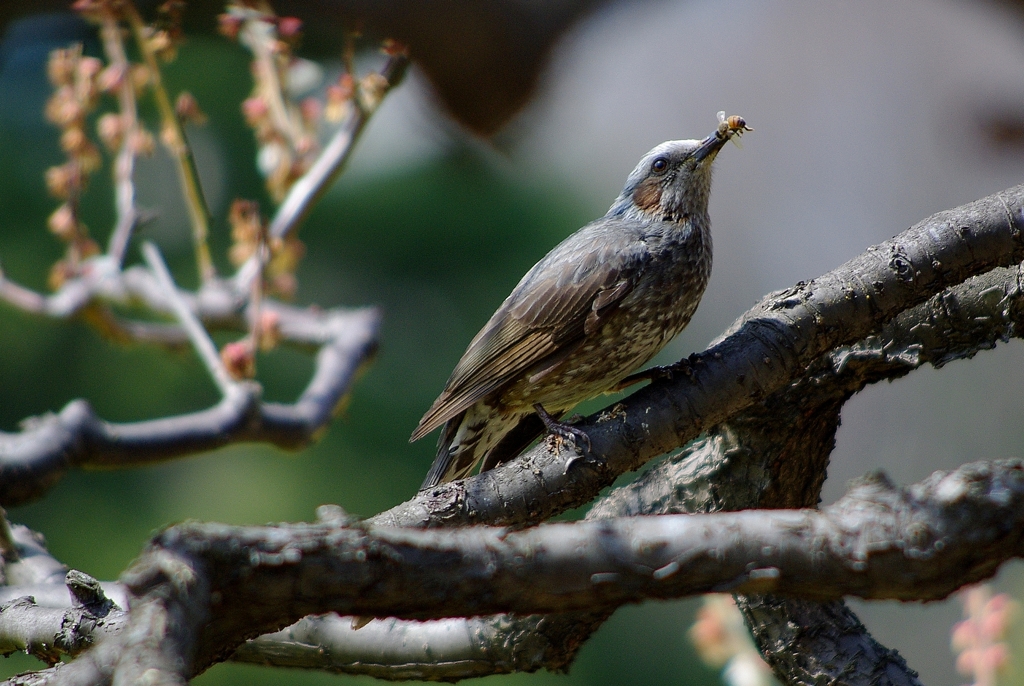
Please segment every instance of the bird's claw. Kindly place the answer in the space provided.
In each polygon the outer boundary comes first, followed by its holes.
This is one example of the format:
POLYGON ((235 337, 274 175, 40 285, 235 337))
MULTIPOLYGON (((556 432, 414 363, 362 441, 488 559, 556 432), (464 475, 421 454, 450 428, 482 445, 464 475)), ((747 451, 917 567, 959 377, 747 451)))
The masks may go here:
POLYGON ((697 358, 696 354, 692 354, 689 358, 684 358, 671 365, 658 368, 665 375, 664 377, 671 381, 677 373, 690 377, 695 373, 693 368, 697 358))
POLYGON ((584 448, 587 452, 591 451, 591 442, 588 435, 583 431, 570 424, 558 421, 553 417, 539 404, 535 404, 534 408, 548 432, 548 441, 553 450, 560 452, 562 441, 571 440, 577 448, 584 448))

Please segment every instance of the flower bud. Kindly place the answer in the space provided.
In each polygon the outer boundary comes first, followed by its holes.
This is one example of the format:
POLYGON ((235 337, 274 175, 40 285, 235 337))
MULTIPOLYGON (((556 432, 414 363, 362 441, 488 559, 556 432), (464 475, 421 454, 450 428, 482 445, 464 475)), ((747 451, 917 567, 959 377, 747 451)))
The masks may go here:
POLYGON ((126 68, 122 65, 111 65, 101 71, 96 80, 99 90, 110 93, 115 92, 121 88, 127 79, 126 68))
POLYGON ((206 122, 206 115, 202 112, 196 99, 189 91, 184 91, 179 94, 175 104, 175 109, 179 119, 183 122, 200 125, 206 122))
POLYGON ((278 34, 283 38, 288 39, 297 37, 301 31, 302 27, 302 21, 295 17, 280 17, 277 21, 278 34))
POLYGON ((78 223, 74 213, 70 205, 66 203, 61 205, 58 209, 51 214, 48 220, 48 227, 51 232, 59 238, 66 241, 72 241, 78 232, 78 223))
POLYGON ((60 199, 67 199, 73 190, 79 190, 81 186, 81 174, 78 165, 72 161, 63 165, 51 167, 45 173, 46 186, 51 195, 60 199))
POLYGON ((155 142, 152 134, 147 130, 140 127, 133 132, 130 140, 130 144, 134 153, 138 155, 151 156, 155 150, 155 142))
POLYGON ((313 127, 320 122, 323 115, 323 105, 319 100, 313 97, 309 97, 302 100, 299 107, 301 115, 304 121, 308 126, 313 127))
POLYGON ((125 126, 123 117, 112 113, 108 113, 101 116, 97 121, 97 134, 100 140, 108 150, 115 151, 120 148, 123 138, 125 126))
POLYGON ((61 86, 48 100, 45 107, 45 116, 48 121, 62 128, 69 126, 79 121, 84 117, 85 111, 76 98, 71 86, 61 86))
POLYGON ((243 101, 242 106, 242 112, 247 122, 251 126, 255 126, 262 122, 268 115, 269 109, 267 104, 263 98, 259 96, 253 96, 243 101))
POLYGON ((277 312, 269 311, 263 311, 260 316, 256 329, 259 343, 259 349, 263 351, 268 351, 273 349, 280 343, 282 336, 280 325, 280 316, 277 312))
POLYGON ((255 371, 255 356, 252 347, 248 341, 237 341, 225 345, 221 350, 220 356, 223 364, 231 377, 237 380, 254 377, 255 371))
POLYGON ((73 156, 80 153, 85 149, 89 142, 84 130, 78 126, 75 126, 65 129, 61 137, 61 147, 64 151, 73 156))

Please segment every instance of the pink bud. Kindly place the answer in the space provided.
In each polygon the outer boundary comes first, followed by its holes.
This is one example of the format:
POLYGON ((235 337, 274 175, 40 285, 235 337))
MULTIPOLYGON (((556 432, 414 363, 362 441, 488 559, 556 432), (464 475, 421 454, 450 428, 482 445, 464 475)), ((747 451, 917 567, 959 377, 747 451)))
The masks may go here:
POLYGON ((251 345, 246 341, 239 341, 226 344, 221 350, 220 357, 228 372, 235 379, 251 378, 255 372, 255 358, 251 345))
POLYGON ((279 35, 285 38, 292 38, 300 33, 302 26, 302 22, 300 19, 293 17, 282 17, 277 20, 278 31, 279 35))
POLYGON ((247 122, 251 125, 255 125, 267 117, 268 111, 268 107, 265 101, 260 96, 253 96, 242 102, 242 112, 247 122))

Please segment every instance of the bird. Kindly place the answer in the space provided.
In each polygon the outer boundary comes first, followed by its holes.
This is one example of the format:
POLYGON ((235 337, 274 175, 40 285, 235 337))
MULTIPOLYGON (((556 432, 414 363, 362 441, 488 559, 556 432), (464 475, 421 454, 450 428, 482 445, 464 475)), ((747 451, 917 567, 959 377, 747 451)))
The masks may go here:
POLYGON ((718 128, 704 139, 666 141, 642 157, 606 214, 570 235, 531 268, 470 343, 443 390, 419 422, 409 441, 417 441, 442 425, 436 457, 420 490, 469 476, 479 463, 483 472, 515 457, 545 432, 589 446, 587 434, 559 420, 578 403, 652 376, 643 372, 633 375, 688 324, 707 286, 712 266, 712 243, 708 210, 713 162, 725 143, 751 130, 742 117, 719 114, 718 128))

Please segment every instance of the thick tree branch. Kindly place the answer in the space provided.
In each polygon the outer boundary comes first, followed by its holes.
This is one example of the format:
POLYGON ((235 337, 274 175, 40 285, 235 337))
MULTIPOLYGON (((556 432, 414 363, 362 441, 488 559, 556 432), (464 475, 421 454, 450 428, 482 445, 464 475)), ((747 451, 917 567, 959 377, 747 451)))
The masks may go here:
MULTIPOLYGON (((133 596, 126 630, 101 645, 100 655, 117 654, 113 680, 139 677, 151 669, 176 684, 226 656, 246 638, 286 624, 306 615, 328 612, 422 618, 502 612, 541 612, 612 607, 649 598, 669 598, 715 591, 766 591, 815 599, 838 598, 851 593, 866 598, 939 599, 965 585, 993 575, 1004 560, 1024 554, 1024 465, 1019 461, 969 464, 953 472, 940 472, 903 491, 878 474, 860 481, 843 499, 823 511, 789 510, 630 518, 546 525, 518 532, 485 526, 444 532, 339 526, 333 523, 271 527, 234 527, 212 524, 182 524, 159 534, 123 578, 133 596)), ((80 683, 76 675, 108 670, 88 653, 57 673, 57 683, 80 683)))
POLYGON ((1024 264, 1008 268, 999 268, 955 286, 898 315, 880 331, 855 344, 838 347, 817 359, 802 377, 772 396, 712 428, 706 435, 594 505, 589 516, 622 516, 670 512, 704 512, 762 507, 810 507, 816 505, 820 488, 789 489, 769 485, 771 467, 790 460, 822 480, 832 444, 826 442, 817 452, 817 460, 801 459, 807 452, 807 428, 825 408, 845 401, 868 384, 897 379, 924 365, 940 367, 953 360, 969 358, 1002 342, 1024 335, 1024 264))
POLYGON ((584 459, 572 449, 553 454, 543 443, 517 459, 478 476, 422 491, 418 497, 374 518, 375 523, 397 526, 445 526, 486 522, 515 525, 538 521, 589 502, 621 474, 694 439, 703 431, 793 382, 820 355, 839 346, 853 344, 871 334, 901 312, 958 283, 994 268, 1019 263, 1024 257, 1024 236, 1021 232, 1024 186, 1019 186, 969 204, 937 214, 816 280, 768 297, 741 318, 722 340, 691 360, 690 373, 643 388, 622 401, 623 420, 603 421, 600 413, 579 425, 591 438, 592 450, 584 459))
POLYGON ((917 673, 908 666, 902 656, 875 641, 854 613, 841 601, 819 602, 774 596, 754 595, 737 599, 756 644, 778 677, 788 684, 812 686, 823 683, 834 683, 846 686, 921 686, 917 673))
MULTIPOLYGON (((833 445, 840 404, 868 383, 897 378, 926 363, 938 367, 952 360, 968 357, 1024 332, 1024 278, 1019 267, 997 269, 936 295, 927 302, 900 314, 877 334, 855 345, 843 347, 823 355, 800 380, 718 426, 678 454, 658 464, 633 483, 614 491, 592 507, 587 519, 619 516, 733 510, 757 507, 806 507, 815 506, 833 445)), ((756 598, 757 608, 747 616, 757 618, 756 633, 765 640, 761 647, 789 663, 781 676, 798 683, 827 673, 849 680, 859 673, 867 684, 884 672, 892 683, 915 682, 901 657, 873 641, 856 618, 842 603, 817 604, 788 599, 756 598), (860 669, 869 656, 878 660, 872 669, 860 669), (814 632, 812 627, 819 627, 835 641, 814 632), (804 667, 799 675, 789 669, 797 663, 804 667)), ((522 654, 535 657, 534 662, 521 661, 519 667, 561 669, 571 662, 581 641, 551 646, 543 652, 525 650, 526 639, 541 623, 538 617, 513 617, 507 638, 492 646, 506 652, 523 643, 522 654)), ((441 621, 447 635, 465 636, 479 655, 488 655, 490 646, 473 642, 479 628, 496 620, 482 618, 441 621)), ((581 613, 546 616, 543 626, 549 631, 597 629, 601 622, 581 613)), ((402 635, 411 642, 441 630, 431 624, 401 624, 402 635)), ((454 678, 466 675, 440 665, 420 664, 421 674, 454 678)), ((474 676, 506 671, 506 662, 500 659, 480 665, 474 676)), ((345 629, 329 634, 335 640, 326 646, 345 655, 345 629)), ((383 638, 370 654, 380 656, 390 641, 383 638)), ((396 659, 395 679, 410 668, 396 659)), ((345 671, 364 673, 358 662, 345 671)))
MULTIPOLYGON (((1007 303, 1006 312, 1010 312, 1010 304, 1016 302, 1013 298, 1004 296, 1009 295, 1013 295, 1011 286, 1007 286, 1002 289, 1003 296, 993 299, 993 290, 994 284, 986 285, 975 284, 968 285, 968 289, 973 288, 974 292, 982 294, 981 302, 989 305, 1003 303, 1007 303)), ((856 350, 841 351, 836 357, 843 360, 838 367, 844 370, 852 370, 857 368, 856 361, 861 360, 873 359, 877 361, 879 354, 865 354, 871 347, 862 345, 856 350)), ((947 304, 944 306, 945 310, 961 312, 963 314, 970 315, 971 313, 966 307, 952 308, 948 307, 949 302, 953 302, 957 299, 961 300, 965 300, 965 294, 954 293, 944 296, 943 302, 947 304)), ((527 623, 530 623, 535 629, 543 624, 550 626, 557 623, 558 617, 554 616, 549 618, 535 617, 526 618, 527 623)), ((921 323, 912 319, 917 315, 907 314, 901 317, 913 322, 905 328, 912 329, 916 333, 929 330, 916 325, 921 323)), ((906 363, 904 355, 897 355, 891 354, 886 358, 899 360, 898 365, 893 366, 897 369, 902 369, 902 374, 908 369, 906 363)), ((876 346, 876 351, 883 350, 891 352, 894 349, 892 343, 885 343, 880 346, 876 346)), ((551 654, 546 654, 545 659, 549 667, 558 662, 558 657, 552 658, 551 654)), ((963 338, 966 341, 977 340, 976 333, 967 332, 963 338)), ((990 337, 983 340, 995 340, 995 338, 1006 337, 1010 333, 1005 331, 1000 333, 996 333, 994 338, 990 337)), ((993 312, 989 311, 987 315, 989 321, 996 321, 1000 320, 1000 316, 993 316, 993 312)), ((958 354, 953 350, 947 350, 941 354, 947 358, 958 354)), ((931 329, 938 331, 955 331, 955 328, 932 327, 931 329)), ((917 346, 913 349, 919 349, 925 347, 920 343, 911 343, 910 346, 917 346)), ((1017 284, 1017 276, 1014 274, 1010 281, 1011 284, 1017 284)), ((829 384, 821 384, 819 378, 817 387, 829 388, 829 384)), ((979 317, 975 316, 967 316, 969 320, 978 321, 979 317)), ((843 392, 844 395, 856 389, 851 387, 843 392)), ((599 623, 599 619, 593 622, 595 628, 599 623)), ((1001 274, 1005 281, 1009 274, 1001 274)), ((980 347, 988 347, 991 343, 987 345, 983 342, 980 347)), ((471 660, 462 663, 472 665, 471 660)), ((520 661, 520 667, 524 667, 524 664, 520 661)), ((464 671, 462 676, 469 676, 464 671)), ((747 435, 752 435, 757 432, 751 432, 747 435)), ((929 314, 930 317, 934 317, 934 314, 929 314)), ((732 463, 739 462, 733 459, 732 463)), ((482 621, 495 621, 483 619, 482 621)), ((595 512, 600 513, 600 508, 595 512)), ((653 478, 647 481, 655 481, 653 478)), ((864 382, 857 382, 861 385, 864 382)), ((450 677, 454 672, 449 673, 450 677)), ((705 510, 709 507, 705 505, 705 510)), ((733 458, 735 458, 734 451, 733 458)), ((472 669, 468 671, 472 672, 472 669)))
MULTIPOLYGON (((800 381, 718 426, 677 455, 657 465, 633 483, 617 490, 591 510, 590 517, 659 512, 712 511, 753 507, 815 506, 833 445, 841 404, 868 383, 898 378, 927 363, 939 367, 952 360, 970 357, 1024 332, 1024 281, 1020 265, 1009 269, 997 269, 941 293, 925 303, 900 314, 880 332, 855 345, 839 348, 819 358, 800 381)), ((876 643, 853 614, 842 602, 817 603, 793 599, 758 596, 737 599, 764 654, 784 683, 814 684, 823 679, 840 679, 847 684, 917 684, 916 675, 898 654, 876 643)))
MULTIPOLYGON (((794 507, 815 505, 834 441, 840 405, 866 384, 898 378, 927 363, 939 367, 952 360, 968 357, 1024 332, 1024 299, 1021 266, 998 269, 954 287, 899 315, 879 333, 855 345, 834 350, 816 361, 802 380, 718 426, 681 453, 658 465, 632 484, 617 490, 591 510, 591 516, 659 512, 706 511, 752 507, 794 507)), ((917 683, 916 676, 898 654, 876 643, 849 609, 841 602, 820 603, 759 596, 738 599, 763 653, 785 683, 814 684, 824 678, 839 679, 848 684, 917 683)))
MULTIPOLYGON (((936 366, 973 355, 1024 332, 1024 277, 1020 266, 997 269, 940 293, 925 303, 901 313, 880 332, 852 346, 844 346, 821 356, 801 379, 722 424, 678 454, 657 465, 633 483, 614 491, 592 507, 587 519, 635 515, 734 510, 758 507, 813 507, 817 502, 842 403, 868 383, 898 378, 925 364, 936 366)), ((431 622, 375 622, 356 632, 349 619, 330 616, 257 639, 239 650, 233 659, 271 664, 316 667, 393 679, 428 678, 452 680, 495 673, 563 669, 574 659, 577 649, 608 614, 571 613, 566 615, 454 619, 431 622), (439 639, 453 660, 438 659, 433 649, 439 639), (417 653, 407 646, 431 646, 417 653), (494 627, 501 626, 506 633, 495 636, 494 627)), ((872 684, 877 672, 848 667, 862 664, 868 655, 879 659, 876 668, 897 684, 901 673, 914 682, 901 657, 873 641, 856 618, 840 601, 824 605, 793 600, 758 598, 758 636, 771 637, 774 654, 789 660, 797 643, 806 664, 814 664, 817 676, 827 673, 825 655, 831 663, 833 675, 862 673, 872 684), (786 638, 786 628, 820 626, 836 640, 827 645, 824 637, 803 629, 786 638), (767 620, 787 606, 800 615, 791 622, 767 620)))

